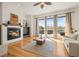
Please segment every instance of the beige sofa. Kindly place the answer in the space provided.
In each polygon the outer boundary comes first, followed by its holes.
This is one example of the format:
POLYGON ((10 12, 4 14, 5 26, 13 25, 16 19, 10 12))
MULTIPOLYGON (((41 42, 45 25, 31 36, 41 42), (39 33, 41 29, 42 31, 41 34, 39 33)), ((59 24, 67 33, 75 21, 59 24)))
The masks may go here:
POLYGON ((79 54, 79 32, 76 33, 75 32, 72 36, 74 37, 64 37, 64 44, 67 51, 70 56, 75 56, 76 57, 77 56, 78 58, 79 54))

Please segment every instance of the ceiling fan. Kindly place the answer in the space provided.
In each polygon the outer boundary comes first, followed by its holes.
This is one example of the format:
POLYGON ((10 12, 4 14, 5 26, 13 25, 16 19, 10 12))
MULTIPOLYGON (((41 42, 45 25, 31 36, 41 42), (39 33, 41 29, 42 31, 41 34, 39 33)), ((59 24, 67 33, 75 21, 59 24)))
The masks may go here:
POLYGON ((50 2, 38 2, 33 5, 34 6, 40 5, 41 8, 44 8, 45 5, 52 5, 52 3, 50 2))

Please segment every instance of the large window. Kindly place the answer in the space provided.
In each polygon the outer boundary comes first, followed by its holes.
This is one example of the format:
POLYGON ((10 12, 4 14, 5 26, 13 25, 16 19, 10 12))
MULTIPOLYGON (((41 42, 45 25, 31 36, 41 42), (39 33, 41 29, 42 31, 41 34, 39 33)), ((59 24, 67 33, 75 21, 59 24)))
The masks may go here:
POLYGON ((47 35, 51 37, 53 36, 53 30, 54 20, 51 16, 51 18, 47 18, 47 35))
POLYGON ((39 19, 38 22, 39 30, 39 34, 44 34, 45 28, 45 20, 43 19, 39 19))
MULTIPOLYGON (((37 26, 38 30, 38 34, 45 34, 50 37, 53 37, 53 31, 54 33, 53 29, 55 28, 54 25, 56 25, 54 22, 55 19, 52 17, 54 16, 50 17, 45 18, 47 19, 43 18, 39 18, 38 21, 38 28, 37 26)), ((59 34, 62 35, 66 34, 65 33, 65 21, 66 17, 64 16, 60 16, 59 18, 58 16, 57 23, 58 24, 57 26, 58 30, 57 28, 59 34)))
POLYGON ((64 16, 60 17, 58 17, 58 22, 57 20, 58 24, 58 33, 61 35, 65 35, 65 21, 66 17, 64 16))

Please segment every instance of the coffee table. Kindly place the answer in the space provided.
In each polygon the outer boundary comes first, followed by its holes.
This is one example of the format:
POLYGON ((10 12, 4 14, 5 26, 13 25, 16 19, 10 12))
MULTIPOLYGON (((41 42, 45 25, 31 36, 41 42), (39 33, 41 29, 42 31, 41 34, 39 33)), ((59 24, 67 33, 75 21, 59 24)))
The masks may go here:
POLYGON ((45 43, 45 39, 39 39, 35 40, 37 45, 43 45, 45 43))

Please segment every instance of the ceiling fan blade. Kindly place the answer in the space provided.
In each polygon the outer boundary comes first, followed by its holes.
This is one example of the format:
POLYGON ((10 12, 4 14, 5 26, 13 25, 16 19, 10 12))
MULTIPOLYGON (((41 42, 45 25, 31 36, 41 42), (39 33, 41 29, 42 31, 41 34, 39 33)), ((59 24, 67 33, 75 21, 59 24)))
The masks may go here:
POLYGON ((39 7, 44 8, 44 4, 40 4, 42 5, 39 7))
POLYGON ((52 5, 52 3, 50 2, 43 2, 47 5, 52 5))
POLYGON ((41 2, 37 2, 39 3, 35 3, 33 6, 39 5, 41 2))

